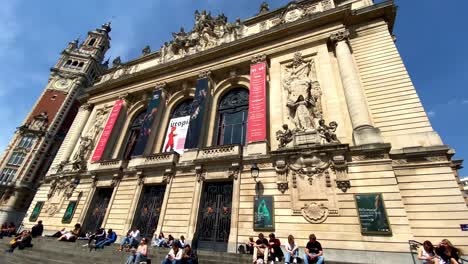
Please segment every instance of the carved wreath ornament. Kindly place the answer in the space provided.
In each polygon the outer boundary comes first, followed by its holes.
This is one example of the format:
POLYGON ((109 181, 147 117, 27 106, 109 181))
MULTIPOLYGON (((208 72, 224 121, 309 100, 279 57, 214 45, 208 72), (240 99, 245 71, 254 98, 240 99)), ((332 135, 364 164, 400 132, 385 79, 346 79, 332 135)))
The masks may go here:
POLYGON ((302 210, 302 214, 304 218, 308 221, 312 223, 320 223, 324 222, 327 218, 329 213, 328 208, 327 208, 322 204, 318 204, 314 202, 312 202, 304 207, 302 210))

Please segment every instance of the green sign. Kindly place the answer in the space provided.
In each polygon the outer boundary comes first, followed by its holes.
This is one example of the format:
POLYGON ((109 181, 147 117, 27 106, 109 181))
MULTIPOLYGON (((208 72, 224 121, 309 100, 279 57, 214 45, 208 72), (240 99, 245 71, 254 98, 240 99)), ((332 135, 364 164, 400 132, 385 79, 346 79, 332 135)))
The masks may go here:
POLYGON ((254 199, 254 230, 259 231, 274 231, 274 201, 273 196, 256 196, 254 199))
POLYGON ((362 234, 383 235, 390 235, 392 234, 385 207, 381 193, 374 193, 370 194, 355 194, 356 208, 357 206, 360 221, 361 231, 362 234))
POLYGON ((76 209, 77 203, 77 201, 70 201, 68 205, 64 215, 62 219, 62 223, 71 223, 74 213, 76 209))
POLYGON ((35 206, 29 218, 30 223, 31 222, 35 222, 37 220, 42 208, 44 204, 44 202, 42 201, 38 201, 35 206))

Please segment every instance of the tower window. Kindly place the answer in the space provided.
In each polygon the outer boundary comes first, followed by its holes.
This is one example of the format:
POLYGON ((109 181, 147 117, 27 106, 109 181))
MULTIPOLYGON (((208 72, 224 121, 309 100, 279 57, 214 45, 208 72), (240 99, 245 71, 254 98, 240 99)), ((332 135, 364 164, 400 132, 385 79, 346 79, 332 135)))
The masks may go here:
POLYGON ((55 100, 57 97, 57 95, 53 95, 51 98, 51 100, 55 100))
POLYGON ((80 62, 78 66, 80 68, 84 66, 84 62, 80 62))
POLYGON ((12 181, 17 171, 16 169, 8 168, 4 168, 1 174, 0 175, 0 182, 5 182, 7 183, 12 181))
POLYGON ((75 67, 78 65, 78 61, 73 61, 72 66, 75 67))
POLYGON ((13 153, 10 158, 8 162, 9 165, 21 165, 24 160, 26 156, 26 154, 25 153, 17 152, 13 152, 13 153))
POLYGON ((18 147, 22 148, 29 149, 32 147, 34 141, 34 137, 30 136, 26 136, 22 137, 18 145, 18 147))
POLYGON ((66 66, 67 66, 71 65, 72 61, 70 60, 68 60, 65 65, 66 66))
POLYGON ((96 40, 97 39, 93 38, 89 41, 88 45, 91 46, 93 46, 95 44, 96 40))

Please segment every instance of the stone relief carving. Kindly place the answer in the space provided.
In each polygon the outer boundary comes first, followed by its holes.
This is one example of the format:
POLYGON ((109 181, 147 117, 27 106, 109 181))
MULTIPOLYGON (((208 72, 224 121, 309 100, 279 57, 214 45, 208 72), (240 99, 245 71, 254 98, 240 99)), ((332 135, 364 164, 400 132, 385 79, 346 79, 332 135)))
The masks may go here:
POLYGON ((286 102, 285 107, 287 114, 285 120, 286 124, 283 125, 283 130, 276 131, 276 137, 279 142, 279 147, 282 148, 290 146, 317 144, 340 143, 335 133, 338 125, 336 122, 331 122, 327 125, 323 119, 322 102, 322 94, 320 86, 315 73, 315 64, 313 59, 305 60, 300 52, 296 52, 292 62, 285 64, 282 68, 282 85, 285 96, 283 97, 286 102), (287 123, 289 123, 294 127, 290 129, 287 123))
POLYGON ((36 115, 28 122, 25 125, 18 127, 20 134, 30 133, 35 134, 40 136, 44 135, 49 125, 49 121, 47 112, 41 112, 40 114, 36 115))
POLYGON ((49 190, 47 195, 48 199, 48 203, 45 208, 45 210, 49 216, 53 216, 57 212, 59 211, 62 205, 66 199, 70 199, 79 182, 78 178, 71 178, 69 179, 65 177, 57 177, 51 181, 49 190))
POLYGON ((90 151, 93 145, 93 141, 89 138, 85 136, 80 138, 80 142, 79 147, 73 158, 71 163, 73 167, 73 171, 74 170, 80 171, 85 169, 86 167, 86 163, 89 151, 90 151))
POLYGON ((321 153, 305 153, 303 154, 293 154, 276 160, 275 164, 275 168, 277 175, 277 181, 278 189, 283 193, 289 189, 287 184, 291 183, 291 188, 290 190, 293 215, 301 215, 308 221, 312 223, 321 223, 326 220, 328 216, 334 216, 338 215, 338 204, 336 190, 338 188, 345 192, 351 187, 349 181, 347 174, 347 164, 344 155, 321 153), (336 181, 336 188, 331 182, 336 181))

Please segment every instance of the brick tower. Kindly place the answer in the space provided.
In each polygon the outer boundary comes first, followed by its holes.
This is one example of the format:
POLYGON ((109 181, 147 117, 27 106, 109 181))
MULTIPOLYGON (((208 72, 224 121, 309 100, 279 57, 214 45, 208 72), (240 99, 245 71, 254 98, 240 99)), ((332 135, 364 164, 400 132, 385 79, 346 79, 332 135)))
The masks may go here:
POLYGON ((28 207, 36 192, 37 187, 50 166, 77 112, 80 105, 78 98, 86 87, 90 87, 106 68, 107 64, 102 63, 106 52, 110 47, 110 23, 106 23, 96 30, 88 32, 87 38, 80 44, 78 39, 70 43, 62 52, 60 58, 52 69, 48 82, 43 92, 22 124, 18 127, 0 160, 0 223, 11 222, 18 224, 24 216, 28 207))

